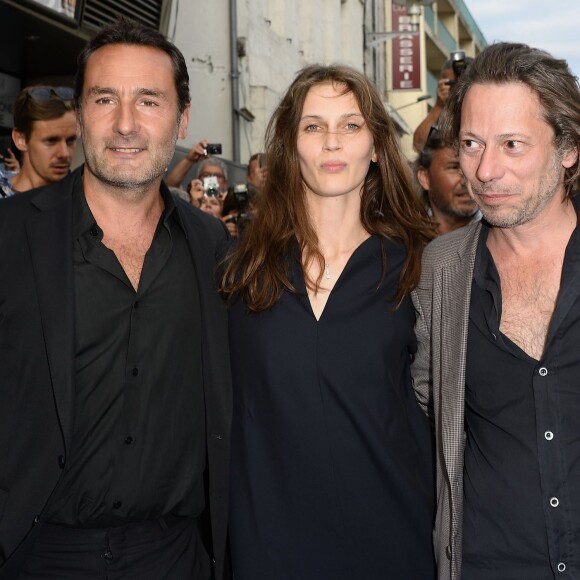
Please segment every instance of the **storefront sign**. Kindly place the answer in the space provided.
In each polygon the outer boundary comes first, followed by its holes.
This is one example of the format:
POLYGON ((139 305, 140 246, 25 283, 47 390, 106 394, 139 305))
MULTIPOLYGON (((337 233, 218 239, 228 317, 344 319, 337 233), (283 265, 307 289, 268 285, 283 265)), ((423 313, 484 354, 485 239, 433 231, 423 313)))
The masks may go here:
POLYGON ((392 86, 393 90, 421 90, 420 75, 420 39, 418 34, 411 34, 413 30, 407 11, 407 7, 398 5, 392 2, 392 31, 410 32, 406 35, 392 39, 392 86))

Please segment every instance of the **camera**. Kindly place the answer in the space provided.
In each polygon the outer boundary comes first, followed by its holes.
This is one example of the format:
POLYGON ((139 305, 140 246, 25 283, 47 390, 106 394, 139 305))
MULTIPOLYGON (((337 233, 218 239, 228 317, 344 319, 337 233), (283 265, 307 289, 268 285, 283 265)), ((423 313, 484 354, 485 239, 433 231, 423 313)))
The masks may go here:
POLYGON ((240 235, 249 223, 254 217, 250 207, 250 199, 252 194, 250 190, 251 187, 244 183, 235 185, 229 188, 224 209, 224 213, 232 212, 236 214, 229 217, 226 221, 237 224, 240 235))
POLYGON ((208 143, 205 148, 205 151, 207 155, 221 155, 222 153, 222 144, 220 143, 208 143))
POLYGON ((220 193, 220 189, 218 179, 214 176, 213 176, 203 178, 203 183, 204 195, 208 197, 219 197, 220 193))
POLYGON ((245 184, 234 185, 233 194, 236 208, 239 214, 242 215, 246 212, 249 200, 248 186, 245 184))
POLYGON ((452 63, 452 67, 455 76, 455 80, 458 80, 467 67, 467 63, 466 54, 464 50, 459 50, 457 51, 452 51, 450 54, 450 59, 452 63))

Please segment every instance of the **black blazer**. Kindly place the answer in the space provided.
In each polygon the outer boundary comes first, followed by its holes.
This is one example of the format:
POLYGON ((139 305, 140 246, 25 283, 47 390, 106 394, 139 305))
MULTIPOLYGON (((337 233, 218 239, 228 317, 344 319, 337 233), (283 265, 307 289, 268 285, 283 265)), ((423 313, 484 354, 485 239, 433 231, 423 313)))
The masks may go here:
MULTIPOLYGON (((74 387, 74 313, 72 215, 72 194, 75 183, 82 179, 82 167, 61 181, 47 187, 20 194, 0 201, 0 578, 10 578, 12 567, 17 565, 25 538, 34 536, 35 523, 42 522, 43 510, 62 473, 61 467, 71 442, 74 387)), ((204 538, 214 559, 216 580, 223 577, 226 547, 229 475, 229 436, 231 409, 231 384, 226 306, 215 290, 215 255, 227 236, 223 224, 181 200, 176 200, 177 209, 183 221, 198 280, 202 319, 203 368, 207 434, 208 496, 207 509, 211 523, 211 538, 204 538)))

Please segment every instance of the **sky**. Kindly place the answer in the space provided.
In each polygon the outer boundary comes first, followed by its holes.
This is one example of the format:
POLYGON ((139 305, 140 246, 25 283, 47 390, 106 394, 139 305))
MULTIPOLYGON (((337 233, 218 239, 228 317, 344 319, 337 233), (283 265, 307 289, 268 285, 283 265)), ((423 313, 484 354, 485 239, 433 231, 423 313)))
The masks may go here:
POLYGON ((489 44, 496 40, 522 42, 546 50, 556 57, 566 59, 574 75, 580 78, 580 0, 463 0, 489 44))

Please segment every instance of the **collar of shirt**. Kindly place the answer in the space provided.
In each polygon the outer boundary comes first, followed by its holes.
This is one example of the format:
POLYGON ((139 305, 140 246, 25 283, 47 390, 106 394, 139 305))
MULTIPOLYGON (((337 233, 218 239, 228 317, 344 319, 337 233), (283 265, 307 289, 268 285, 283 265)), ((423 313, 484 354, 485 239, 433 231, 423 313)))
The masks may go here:
MULTIPOLYGON (((500 279, 492 256, 487 246, 487 241, 491 226, 482 218, 482 226, 477 248, 474 269, 473 279, 477 286, 483 290, 487 290, 491 294, 498 319, 501 319, 502 311, 502 307, 500 291, 500 279)), ((580 226, 578 220, 576 226, 571 236, 566 249, 565 262, 570 254, 575 255, 580 254, 580 226)), ((572 200, 577 216, 580 214, 580 201, 576 195, 572 200)))
MULTIPOLYGON (((81 178, 76 183, 73 190, 73 239, 75 240, 95 227, 96 235, 92 236, 95 240, 101 242, 103 233, 92 214, 86 199, 81 178)), ((172 216, 175 223, 177 223, 184 233, 187 239, 187 234, 180 213, 176 208, 175 199, 164 182, 161 183, 160 191, 164 204, 164 210, 160 219, 164 226, 170 231, 170 220, 172 216)))

